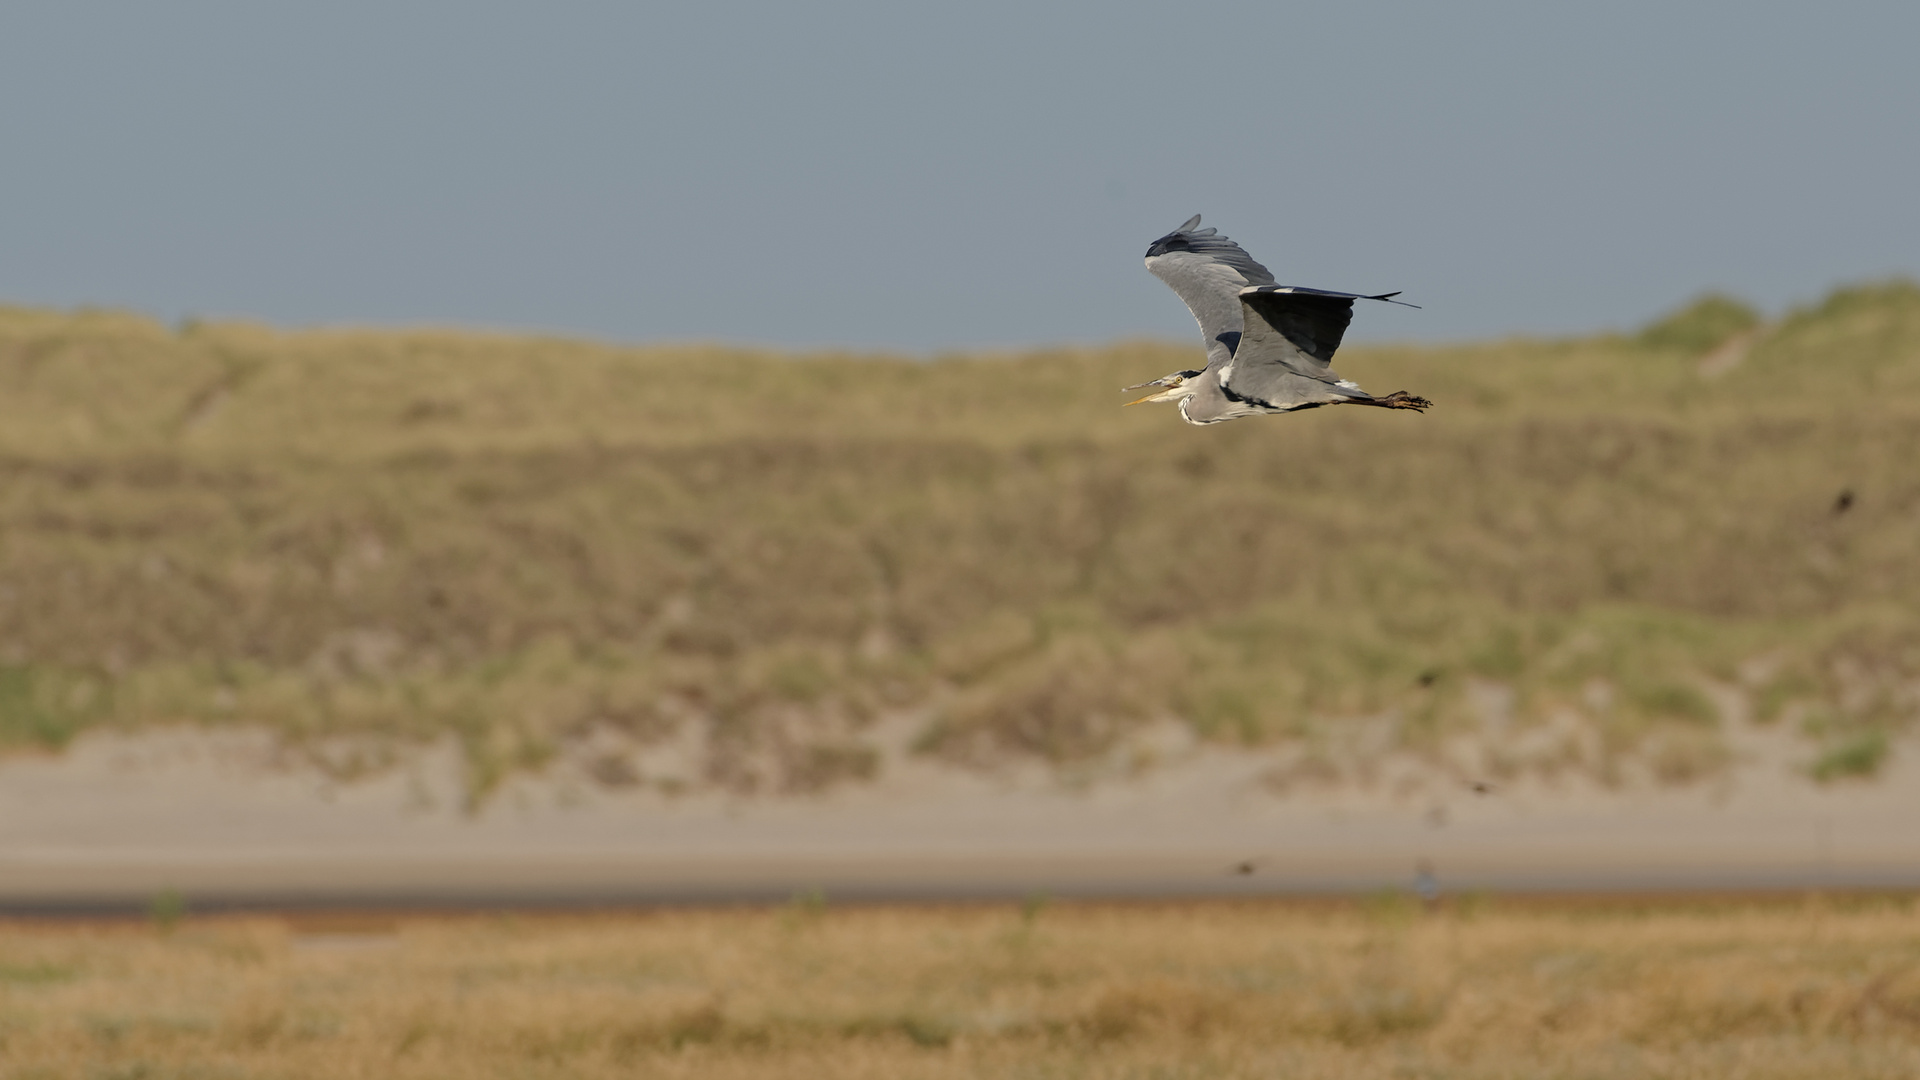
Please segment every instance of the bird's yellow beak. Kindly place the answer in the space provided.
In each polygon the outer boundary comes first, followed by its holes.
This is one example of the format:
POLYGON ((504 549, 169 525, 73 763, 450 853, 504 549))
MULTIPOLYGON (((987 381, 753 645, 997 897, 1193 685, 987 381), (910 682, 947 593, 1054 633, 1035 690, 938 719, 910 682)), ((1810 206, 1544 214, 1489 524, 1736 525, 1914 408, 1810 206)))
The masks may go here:
POLYGON ((1154 380, 1153 382, 1145 383, 1123 389, 1130 390, 1151 386, 1155 388, 1151 393, 1131 401, 1124 403, 1123 407, 1149 402, 1159 399, 1179 388, 1184 382, 1169 385, 1165 380, 1154 380))

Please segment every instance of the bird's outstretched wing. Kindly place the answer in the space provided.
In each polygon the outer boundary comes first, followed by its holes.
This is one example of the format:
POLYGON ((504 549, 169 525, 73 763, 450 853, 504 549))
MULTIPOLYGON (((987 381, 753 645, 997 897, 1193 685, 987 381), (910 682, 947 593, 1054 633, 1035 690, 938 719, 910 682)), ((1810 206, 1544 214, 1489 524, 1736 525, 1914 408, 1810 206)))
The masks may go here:
POLYGON ((1397 293, 1373 295, 1343 293, 1294 286, 1262 285, 1241 289, 1236 298, 1243 308, 1243 333, 1229 362, 1217 372, 1228 397, 1282 410, 1369 396, 1356 385, 1338 378, 1330 370, 1331 360, 1351 322, 1353 302, 1358 299, 1391 301, 1397 293))
POLYGON ((1196 215, 1178 229, 1152 242, 1144 260, 1149 271, 1169 285, 1184 301, 1199 324, 1207 347, 1210 364, 1224 363, 1238 344, 1243 318, 1239 292, 1250 286, 1274 284, 1271 273, 1232 241, 1212 228, 1199 229, 1200 215, 1196 215))

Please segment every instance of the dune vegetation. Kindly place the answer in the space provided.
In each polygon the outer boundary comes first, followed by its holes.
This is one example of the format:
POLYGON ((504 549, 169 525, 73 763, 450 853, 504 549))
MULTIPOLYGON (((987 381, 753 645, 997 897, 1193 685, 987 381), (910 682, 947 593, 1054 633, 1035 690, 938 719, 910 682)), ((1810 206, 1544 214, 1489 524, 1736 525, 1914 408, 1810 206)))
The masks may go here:
POLYGON ((782 908, 585 915, 239 917, 132 923, 0 923, 0 1071, 13 1078, 116 1077, 701 1077, 1198 1077, 1663 1078, 1739 1076, 1763 1080, 1912 1077, 1920 1057, 1920 926, 1910 898, 1636 903, 1449 902, 1428 913, 1407 899, 1383 895, 1371 901, 1114 906, 1030 903, 1021 907, 832 908, 810 900, 782 908))
POLYGON ((1709 297, 1634 335, 1345 350, 1340 369, 1377 393, 1406 388, 1437 402, 1427 415, 1336 409, 1194 429, 1162 407, 1119 408, 1118 387, 1188 365, 1192 348, 1154 343, 926 360, 595 343, 440 331, 277 331, 235 323, 167 325, 115 312, 0 311, 0 747, 58 747, 86 729, 177 723, 268 727, 292 753, 345 777, 390 766, 421 745, 457 741, 479 798, 512 774, 583 756, 605 784, 800 793, 873 775, 875 722, 913 723, 915 750, 969 768, 1036 759, 1084 776, 1119 767, 1131 731, 1170 722, 1218 743, 1297 747, 1300 775, 1340 779, 1385 752, 1461 769, 1460 746, 1479 745, 1478 771, 1581 774, 1608 783, 1685 782, 1726 767, 1728 723, 1780 724, 1805 735, 1807 771, 1836 782, 1876 771, 1920 709, 1920 286, 1895 282, 1849 289, 1767 324, 1737 302, 1709 297), (676 738, 700 747, 690 772, 650 774, 645 748, 676 738))

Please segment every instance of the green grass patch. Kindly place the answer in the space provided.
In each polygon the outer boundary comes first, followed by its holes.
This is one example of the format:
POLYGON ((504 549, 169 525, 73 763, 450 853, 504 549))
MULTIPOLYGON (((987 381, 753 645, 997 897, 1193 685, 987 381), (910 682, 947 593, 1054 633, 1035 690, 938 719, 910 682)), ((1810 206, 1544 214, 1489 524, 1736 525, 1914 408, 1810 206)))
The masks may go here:
POLYGON ((1809 771, 1814 778, 1822 782, 1838 780, 1870 778, 1877 774, 1889 755, 1890 747, 1886 733, 1877 729, 1858 733, 1829 745, 1812 764, 1809 771))

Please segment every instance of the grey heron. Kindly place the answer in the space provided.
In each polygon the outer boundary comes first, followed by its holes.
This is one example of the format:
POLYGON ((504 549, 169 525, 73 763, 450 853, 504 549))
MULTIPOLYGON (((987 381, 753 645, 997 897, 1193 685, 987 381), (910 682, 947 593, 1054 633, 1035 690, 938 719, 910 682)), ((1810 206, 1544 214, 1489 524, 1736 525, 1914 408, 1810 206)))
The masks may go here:
POLYGON ((1194 315, 1206 342, 1208 362, 1203 370, 1185 370, 1123 389, 1162 388, 1127 404, 1175 401, 1188 424, 1210 424, 1247 416, 1289 412, 1337 403, 1423 411, 1431 402, 1401 390, 1378 398, 1330 371, 1330 362, 1352 317, 1353 301, 1363 299, 1395 303, 1398 292, 1370 296, 1278 284, 1266 268, 1214 228, 1199 229, 1201 215, 1195 215, 1178 229, 1153 242, 1144 260, 1149 271, 1172 287, 1194 315))

